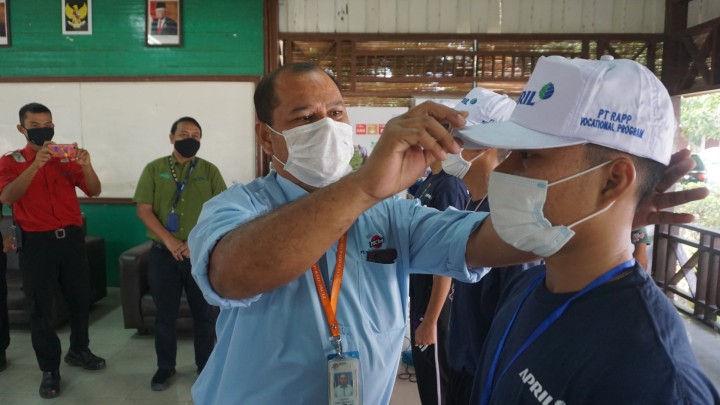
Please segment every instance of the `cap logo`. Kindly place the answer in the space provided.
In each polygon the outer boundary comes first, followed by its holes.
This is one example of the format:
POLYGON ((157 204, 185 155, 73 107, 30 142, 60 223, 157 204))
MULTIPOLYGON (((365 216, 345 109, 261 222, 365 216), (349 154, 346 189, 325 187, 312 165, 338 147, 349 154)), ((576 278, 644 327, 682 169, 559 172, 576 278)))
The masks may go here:
POLYGON ((524 90, 521 94, 518 100, 518 104, 533 106, 537 102, 535 99, 536 95, 541 100, 545 100, 550 98, 554 93, 554 86, 552 82, 549 82, 542 87, 539 92, 532 90, 524 90))

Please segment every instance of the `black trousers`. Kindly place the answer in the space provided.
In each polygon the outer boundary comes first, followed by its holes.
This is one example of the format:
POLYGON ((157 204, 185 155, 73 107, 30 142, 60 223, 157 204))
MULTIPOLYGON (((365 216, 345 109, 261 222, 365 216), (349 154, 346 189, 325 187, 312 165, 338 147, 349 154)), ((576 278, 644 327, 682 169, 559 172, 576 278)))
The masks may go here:
POLYGON ((417 326, 415 322, 411 322, 411 344, 413 363, 417 379, 417 386, 422 405, 441 405, 445 403, 445 399, 448 383, 448 371, 449 367, 446 350, 447 343, 446 342, 449 325, 450 309, 450 305, 446 302, 438 317, 437 328, 437 341, 435 345, 428 346, 425 351, 421 351, 415 344, 415 329, 417 326), (435 351, 437 347, 438 352, 438 356, 440 379, 440 387, 437 388, 436 374, 435 351), (441 390, 441 402, 438 404, 438 396, 437 392, 438 388, 441 390))
POLYGON ((194 323, 194 339, 195 361, 198 369, 203 369, 213 349, 215 340, 215 316, 191 274, 191 267, 189 258, 178 262, 167 249, 153 244, 148 259, 148 280, 152 296, 157 309, 155 325, 155 345, 158 368, 169 369, 176 368, 177 340, 176 323, 182 292, 184 288, 194 323))
POLYGON ((59 285, 66 302, 71 329, 70 340, 70 350, 79 351, 87 349, 89 344, 88 330, 90 298, 92 294, 90 278, 90 271, 81 229, 74 226, 63 239, 58 239, 53 236, 25 235, 22 248, 19 253, 19 261, 23 282, 23 290, 28 302, 32 343, 40 369, 44 371, 55 371, 59 369, 62 351, 60 341, 51 324, 52 305, 59 285))
MULTIPOLYGON (((8 299, 7 278, 6 271, 7 273, 7 262, 6 254, 0 250, 0 352, 6 351, 10 343, 9 324, 9 317, 7 299, 8 299)), ((4 240, 2 234, 0 234, 0 241, 4 240)))
POLYGON ((446 405, 469 405, 474 382, 474 376, 471 374, 463 370, 458 370, 454 368, 450 367, 448 389, 446 397, 446 405))

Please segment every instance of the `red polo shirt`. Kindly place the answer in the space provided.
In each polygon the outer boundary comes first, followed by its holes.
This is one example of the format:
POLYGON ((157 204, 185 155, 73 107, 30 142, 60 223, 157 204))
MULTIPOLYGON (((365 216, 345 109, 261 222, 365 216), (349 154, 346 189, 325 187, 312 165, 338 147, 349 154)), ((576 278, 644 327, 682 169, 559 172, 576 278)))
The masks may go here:
MULTIPOLYGON (((87 196, 88 193, 82 168, 75 162, 62 162, 57 158, 51 158, 35 175, 25 194, 13 204, 14 221, 20 226, 23 231, 32 232, 38 232, 54 230, 72 225, 82 226, 81 212, 75 188, 79 187, 87 196)), ((35 159, 37 153, 28 146, 16 152, 21 154, 25 161, 19 163, 10 152, 0 159, 0 192, 30 166, 35 159)))

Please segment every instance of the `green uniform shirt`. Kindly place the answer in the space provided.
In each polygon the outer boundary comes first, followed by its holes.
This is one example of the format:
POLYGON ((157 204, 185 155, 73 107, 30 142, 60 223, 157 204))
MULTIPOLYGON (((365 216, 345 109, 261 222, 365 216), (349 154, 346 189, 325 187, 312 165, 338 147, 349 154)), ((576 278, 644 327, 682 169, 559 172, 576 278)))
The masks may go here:
POLYGON ((631 242, 634 244, 640 243, 644 243, 648 245, 652 245, 652 240, 648 234, 647 236, 647 229, 645 227, 636 229, 631 232, 631 242))
MULTIPOLYGON (((186 241, 191 230, 196 224, 204 203, 226 189, 226 185, 217 167, 204 159, 196 157, 197 162, 177 204, 176 212, 179 216, 179 230, 172 234, 180 240, 186 241)), ((177 195, 177 188, 171 172, 168 157, 164 156, 149 163, 144 169, 139 180, 133 200, 137 203, 152 205, 153 212, 163 225, 167 226, 167 219, 177 195)), ((171 156, 175 171, 181 184, 188 175, 193 161, 181 165, 171 156)), ((147 236, 157 242, 161 243, 161 239, 148 230, 147 236)))

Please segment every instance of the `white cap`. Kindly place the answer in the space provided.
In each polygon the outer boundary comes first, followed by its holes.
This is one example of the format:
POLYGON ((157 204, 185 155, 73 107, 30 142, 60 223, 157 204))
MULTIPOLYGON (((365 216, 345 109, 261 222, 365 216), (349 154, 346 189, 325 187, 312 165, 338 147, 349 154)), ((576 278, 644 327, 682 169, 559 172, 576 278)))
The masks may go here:
POLYGON ((468 111, 467 124, 469 126, 489 123, 507 120, 515 107, 515 102, 506 95, 501 95, 489 90, 480 87, 476 87, 469 92, 454 108, 459 111, 468 111))
POLYGON ((665 165, 669 163, 676 126, 671 99, 666 89, 653 73, 639 63, 625 59, 615 60, 607 55, 598 60, 568 59, 557 56, 540 58, 508 121, 456 129, 453 134, 464 140, 465 145, 510 149, 540 149, 592 143, 657 161, 665 165))

